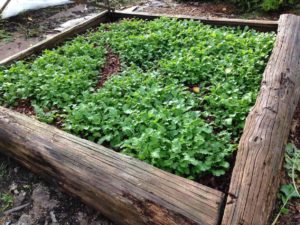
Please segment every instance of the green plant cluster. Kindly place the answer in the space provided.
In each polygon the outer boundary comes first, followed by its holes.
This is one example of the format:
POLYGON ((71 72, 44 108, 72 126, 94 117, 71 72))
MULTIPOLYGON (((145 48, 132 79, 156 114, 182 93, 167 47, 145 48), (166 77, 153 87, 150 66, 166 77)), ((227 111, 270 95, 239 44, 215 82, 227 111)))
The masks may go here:
MULTIPOLYGON (((276 11, 281 9, 285 7, 299 7, 300 5, 300 4, 299 0, 226 0, 223 2, 232 3, 236 6, 243 11, 247 11, 260 10, 268 12, 272 11, 276 11)), ((208 2, 221 2, 218 0, 208 0, 208 2)), ((189 0, 177 0, 180 1, 191 1, 189 0)))
POLYGON ((261 9, 265 11, 272 11, 280 9, 281 7, 292 6, 297 1, 293 0, 228 0, 231 2, 236 4, 240 6, 244 9, 250 10, 253 9, 261 9))
POLYGON ((0 180, 4 180, 4 179, 7 174, 7 164, 4 162, 0 162, 0 180))
POLYGON ((4 212, 7 208, 11 207, 13 203, 13 196, 11 194, 3 193, 0 192, 0 213, 4 212))
POLYGON ((214 120, 210 123, 218 130, 230 130, 235 141, 240 135, 244 125, 244 121, 249 109, 255 101, 264 69, 274 42, 274 33, 260 33, 247 29, 235 29, 226 27, 218 28, 213 28, 209 26, 200 25, 196 22, 188 21, 179 22, 175 20, 161 19, 160 23, 153 21, 146 23, 142 21, 128 21, 122 24, 114 24, 109 26, 110 32, 105 33, 110 44, 120 55, 127 67, 133 64, 139 66, 143 71, 158 70, 163 77, 172 78, 173 82, 188 85, 196 85, 200 87, 199 100, 199 110, 202 118, 214 120))
POLYGON ((156 72, 143 72, 135 68, 131 68, 120 75, 114 77, 101 89, 95 94, 87 95, 83 102, 73 110, 67 120, 66 129, 81 135, 99 143, 107 142, 114 148, 120 148, 124 153, 138 158, 168 171, 190 177, 209 171, 216 175, 223 174, 229 164, 223 159, 232 153, 234 147, 230 145, 230 133, 221 133, 213 134, 213 127, 200 118, 200 113, 196 110, 200 101, 182 85, 175 82, 171 79, 166 79, 156 72))
POLYGON ((11 42, 13 38, 12 35, 0 27, 0 43, 2 42, 6 43, 11 42))
POLYGON ((290 143, 286 146, 285 160, 284 167, 288 176, 289 180, 290 178, 290 183, 285 184, 281 186, 279 194, 280 200, 281 198, 282 205, 279 211, 271 225, 276 225, 277 222, 281 214, 285 214, 289 211, 287 207, 288 204, 291 199, 300 199, 299 187, 300 183, 300 149, 297 148, 294 144, 290 143))
POLYGON ((39 118, 49 123, 58 117, 64 118, 63 128, 72 133, 112 148, 123 153, 133 156, 170 172, 193 179, 208 173, 218 176, 224 174, 229 165, 228 160, 235 149, 243 127, 245 118, 257 95, 263 71, 273 45, 275 37, 274 33, 260 33, 250 29, 230 28, 226 27, 216 28, 193 21, 162 18, 153 21, 133 20, 126 20, 116 23, 101 25, 97 31, 77 38, 61 47, 45 52, 32 62, 18 62, 10 67, 0 70, 0 88, 1 104, 12 107, 21 99, 30 99, 39 118), (107 45, 119 56, 122 63, 122 72, 112 77, 99 90, 94 88, 105 60, 107 45), (190 90, 197 86, 200 91, 194 92, 190 90))
POLYGON ((31 63, 20 61, 9 68, 3 68, 0 72, 0 95, 1 93, 0 103, 8 106, 17 104, 18 100, 23 99, 30 99, 36 108, 42 108, 46 113, 55 110, 61 110, 79 102, 84 92, 91 92, 96 84, 100 68, 105 63, 105 52, 104 43, 100 41, 92 41, 93 37, 91 33, 91 37, 87 37, 79 36, 74 40, 65 44, 65 45, 54 50, 46 50, 31 63))

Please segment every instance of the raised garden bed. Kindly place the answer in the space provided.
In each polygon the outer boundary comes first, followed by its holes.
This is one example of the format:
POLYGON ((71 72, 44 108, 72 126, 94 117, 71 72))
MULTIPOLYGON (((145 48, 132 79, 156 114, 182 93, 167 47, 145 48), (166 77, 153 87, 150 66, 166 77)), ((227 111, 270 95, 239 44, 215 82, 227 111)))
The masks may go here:
MULTIPOLYGON (((4 108, 0 109, 0 147, 31 169, 56 180, 64 188, 98 209, 116 222, 126 224, 216 224, 222 220, 224 197, 223 193, 190 180, 173 175, 169 172, 199 181, 205 175, 211 174, 218 177, 229 169, 229 161, 237 147, 248 111, 256 99, 256 105, 248 117, 241 140, 229 192, 223 220, 223 224, 266 224, 274 200, 277 181, 276 177, 282 161, 282 149, 295 106, 299 98, 296 74, 299 70, 299 53, 290 50, 298 38, 298 32, 288 33, 299 26, 299 18, 292 16, 283 16, 273 54, 262 78, 263 72, 275 39, 273 33, 262 33, 246 28, 210 27, 195 21, 181 21, 164 18, 153 21, 130 20, 101 25, 98 31, 86 34, 24 63, 20 62, 4 68, 0 74, 1 104, 32 116, 82 137, 114 149, 110 150, 68 134, 55 128, 4 108), (114 151, 119 151, 147 162, 168 172, 163 171, 114 151), (256 203, 265 209, 261 215, 252 214, 256 203), (263 181, 259 180, 265 171, 269 180, 266 187, 261 186, 263 181), (256 200, 257 194, 263 191, 262 197, 269 205, 256 200), (294 104, 284 108, 278 108, 278 104, 287 104, 291 99, 294 104), (279 149, 277 155, 268 154, 274 149, 279 149), (260 95, 256 98, 261 80, 262 84, 260 95), (266 100, 271 93, 275 97, 266 100), (292 55, 293 65, 288 59, 292 55), (252 157, 252 153, 263 157, 252 157), (277 63, 287 59, 285 64, 277 63)), ((2 62, 6 64, 42 49, 52 47, 55 42, 105 21, 109 22, 127 16, 123 13, 104 13, 87 22, 2 62)), ((213 20, 205 19, 204 23, 233 26, 249 26, 261 30, 274 29, 275 23, 235 20, 213 20)), ((126 17, 139 17, 147 19, 147 15, 131 14, 126 17)))

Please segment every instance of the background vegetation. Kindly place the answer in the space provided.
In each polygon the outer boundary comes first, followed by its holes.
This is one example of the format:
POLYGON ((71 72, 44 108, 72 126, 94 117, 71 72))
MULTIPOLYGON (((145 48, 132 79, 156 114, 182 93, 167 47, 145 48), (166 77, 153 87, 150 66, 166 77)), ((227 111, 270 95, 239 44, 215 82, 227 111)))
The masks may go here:
MULTIPOLYGON (((244 11, 258 10, 269 11, 275 11, 281 9, 285 7, 293 7, 300 4, 300 1, 298 0, 224 0, 221 2, 224 2, 233 3, 244 11)), ((207 1, 212 1, 216 2, 216 0, 209 0, 207 1)), ((183 1, 191 1, 189 0, 180 0, 183 1)))

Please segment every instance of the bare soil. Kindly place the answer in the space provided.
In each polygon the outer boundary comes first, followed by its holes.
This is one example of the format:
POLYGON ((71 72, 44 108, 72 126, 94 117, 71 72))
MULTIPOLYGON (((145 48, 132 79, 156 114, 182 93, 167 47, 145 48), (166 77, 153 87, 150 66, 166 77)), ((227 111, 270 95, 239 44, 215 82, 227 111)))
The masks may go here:
POLYGON ((14 110, 20 113, 25 114, 28 116, 34 116, 35 114, 34 108, 32 107, 31 102, 29 99, 22 99, 24 100, 19 100, 17 104, 13 109, 14 110))
POLYGON ((15 161, 1 154, 0 155, 0 161, 1 167, 5 169, 4 176, 0 180, 0 193, 8 195, 13 199, 13 202, 7 206, 4 201, 0 201, 0 224, 19 225, 43 225, 47 224, 52 225, 93 225, 114 225, 110 221, 106 219, 97 212, 84 204, 77 198, 62 193, 59 188, 52 184, 45 183, 41 178, 22 167, 15 161), (20 210, 16 209, 21 206, 26 206, 20 210), (12 209, 13 212, 9 214, 5 213, 12 209), (6 209, 2 210, 4 206, 6 209))
POLYGON ((163 14, 176 15, 186 15, 200 17, 212 17, 235 18, 251 19, 270 20, 278 20, 279 16, 284 13, 290 13, 300 15, 300 8, 286 8, 279 10, 281 11, 267 13, 262 11, 246 12, 242 12, 240 8, 236 7, 234 4, 226 3, 219 1, 182 1, 182 2, 174 0, 151 0, 147 2, 141 4, 134 10, 137 12, 147 12, 163 14))
POLYGON ((81 0, 76 3, 53 7, 40 10, 26 12, 20 15, 4 20, 0 20, 0 29, 10 36, 7 40, 3 41, 2 42, 0 38, 0 60, 4 59, 29 47, 39 42, 44 39, 56 34, 60 31, 54 30, 60 25, 69 20, 74 19, 80 18, 96 12, 102 11, 104 9, 97 8, 93 2, 90 3, 86 1, 81 0))
POLYGON ((121 64, 120 59, 118 55, 114 53, 110 47, 107 47, 106 60, 105 64, 101 70, 98 85, 97 83, 96 89, 97 89, 101 88, 108 79, 110 77, 113 75, 118 73, 121 69, 121 64))

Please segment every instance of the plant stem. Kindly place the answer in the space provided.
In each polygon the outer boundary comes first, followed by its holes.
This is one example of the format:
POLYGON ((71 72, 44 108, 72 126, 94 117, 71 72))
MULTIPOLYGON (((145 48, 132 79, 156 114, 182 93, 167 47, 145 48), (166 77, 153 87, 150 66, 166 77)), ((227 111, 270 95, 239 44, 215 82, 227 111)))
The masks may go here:
POLYGON ((295 191, 297 194, 299 198, 300 196, 300 194, 299 194, 297 186, 295 180, 295 164, 293 161, 292 172, 292 180, 295 191))
POLYGON ((285 201, 283 205, 280 209, 276 217, 272 223, 271 225, 275 225, 277 222, 281 214, 282 209, 283 210, 290 199, 292 195, 292 193, 285 201))

